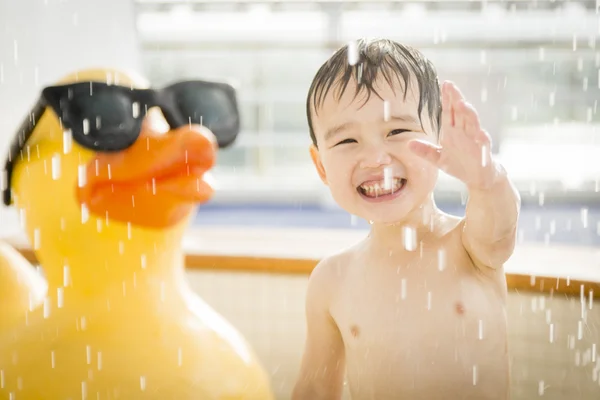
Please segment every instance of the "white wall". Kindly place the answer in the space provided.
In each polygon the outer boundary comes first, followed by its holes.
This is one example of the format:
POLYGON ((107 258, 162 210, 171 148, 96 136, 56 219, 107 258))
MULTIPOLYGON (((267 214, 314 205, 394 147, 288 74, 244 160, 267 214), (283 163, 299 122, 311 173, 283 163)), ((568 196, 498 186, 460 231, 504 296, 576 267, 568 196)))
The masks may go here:
POLYGON ((87 67, 104 66, 139 70, 139 64, 133 0, 0 0, 0 153, 3 158, 15 129, 37 98, 40 88, 55 81, 70 72, 87 67))

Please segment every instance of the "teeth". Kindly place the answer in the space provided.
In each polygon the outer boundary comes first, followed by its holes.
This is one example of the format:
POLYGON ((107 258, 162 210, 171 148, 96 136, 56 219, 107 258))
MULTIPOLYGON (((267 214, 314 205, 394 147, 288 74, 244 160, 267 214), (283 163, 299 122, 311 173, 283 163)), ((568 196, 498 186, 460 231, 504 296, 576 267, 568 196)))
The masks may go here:
POLYGON ((371 196, 383 195, 392 193, 398 191, 402 186, 402 179, 398 178, 393 178, 390 185, 390 180, 375 182, 360 185, 360 187, 366 195, 371 196))

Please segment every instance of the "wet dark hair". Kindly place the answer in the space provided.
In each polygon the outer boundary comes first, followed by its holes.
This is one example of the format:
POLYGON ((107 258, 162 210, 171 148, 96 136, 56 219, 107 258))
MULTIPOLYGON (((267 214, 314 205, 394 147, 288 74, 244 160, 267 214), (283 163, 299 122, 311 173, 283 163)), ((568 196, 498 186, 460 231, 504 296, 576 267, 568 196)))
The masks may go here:
POLYGON ((317 72, 308 91, 306 110, 311 140, 316 147, 317 142, 312 122, 312 113, 314 108, 315 115, 331 89, 337 90, 335 94, 337 101, 343 95, 350 81, 354 79, 357 84, 355 99, 361 92, 366 91, 365 104, 369 99, 373 93, 383 100, 373 86, 381 75, 390 87, 395 91, 398 84, 406 97, 412 80, 416 80, 419 97, 418 110, 419 120, 425 107, 436 131, 439 132, 441 113, 441 99, 440 88, 435 67, 421 52, 409 46, 387 39, 378 39, 374 40, 360 39, 356 42, 357 62, 353 65, 349 64, 348 54, 350 45, 346 45, 337 50, 320 68, 317 72))

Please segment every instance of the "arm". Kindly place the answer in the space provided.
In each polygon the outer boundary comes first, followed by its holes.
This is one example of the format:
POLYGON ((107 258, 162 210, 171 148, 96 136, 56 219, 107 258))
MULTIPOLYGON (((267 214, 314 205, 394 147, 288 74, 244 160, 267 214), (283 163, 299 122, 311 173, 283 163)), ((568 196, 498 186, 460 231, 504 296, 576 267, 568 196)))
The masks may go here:
POLYGON ((315 269, 309 279, 306 301, 306 310, 307 332, 305 347, 299 375, 292 394, 292 400, 298 400, 341 399, 345 366, 345 360, 344 345, 339 331, 328 310, 331 286, 334 282, 333 277, 328 270, 326 261, 322 261, 315 269))
POLYGON ((502 165, 496 164, 496 177, 489 186, 482 188, 469 188, 469 198, 467 204, 462 236, 463 244, 477 266, 485 266, 493 268, 501 268, 513 253, 516 240, 516 231, 521 202, 519 193, 509 179, 502 165))

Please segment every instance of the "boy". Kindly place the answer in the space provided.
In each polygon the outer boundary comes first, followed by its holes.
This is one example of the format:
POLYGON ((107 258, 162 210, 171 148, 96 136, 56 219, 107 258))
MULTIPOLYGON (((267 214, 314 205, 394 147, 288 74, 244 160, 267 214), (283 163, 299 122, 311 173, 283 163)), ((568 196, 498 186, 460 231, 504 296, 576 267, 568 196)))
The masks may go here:
POLYGON ((293 393, 293 400, 341 399, 344 373, 353 399, 506 399, 509 395, 509 374, 505 304, 507 291, 503 265, 513 253, 520 202, 519 195, 490 151, 490 136, 480 127, 476 111, 467 103, 456 86, 448 81, 439 87, 434 66, 418 51, 389 40, 358 41, 355 48, 342 47, 318 70, 308 93, 307 113, 313 145, 309 151, 321 179, 329 187, 336 202, 347 211, 372 222, 370 233, 363 241, 346 250, 322 260, 310 276, 306 299, 307 335, 301 371, 293 393), (441 213, 432 197, 439 168, 464 182, 470 192, 464 219, 441 213))

